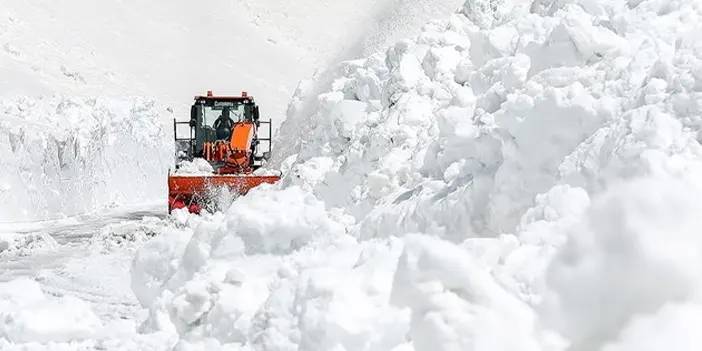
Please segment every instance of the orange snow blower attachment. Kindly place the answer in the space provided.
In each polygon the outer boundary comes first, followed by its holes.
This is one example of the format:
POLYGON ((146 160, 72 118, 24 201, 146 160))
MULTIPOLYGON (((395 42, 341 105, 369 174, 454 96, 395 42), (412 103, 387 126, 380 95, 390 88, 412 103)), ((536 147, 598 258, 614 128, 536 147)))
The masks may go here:
POLYGON ((188 208, 190 212, 198 213, 204 208, 213 208, 213 199, 221 189, 236 195, 247 193, 250 189, 265 183, 274 183, 280 179, 280 175, 262 175, 254 174, 270 156, 271 146, 271 121, 260 121, 258 108, 253 99, 244 92, 240 97, 217 97, 208 92, 207 96, 197 96, 191 110, 191 118, 189 122, 174 122, 174 130, 178 165, 175 173, 169 173, 168 185, 169 191, 169 214, 173 209, 188 208), (179 138, 178 127, 187 126, 189 130, 189 137, 179 138), (259 126, 268 124, 266 139, 259 134, 259 126), (198 164, 207 166, 204 173, 198 164), (178 167, 188 163, 191 167, 178 167))
POLYGON ((214 190, 224 188, 236 194, 244 194, 255 187, 265 183, 273 184, 279 180, 279 176, 228 175, 210 175, 212 176, 181 175, 171 174, 168 179, 169 195, 169 214, 173 209, 186 208, 192 213, 198 213, 211 202, 210 196, 217 196, 214 190))

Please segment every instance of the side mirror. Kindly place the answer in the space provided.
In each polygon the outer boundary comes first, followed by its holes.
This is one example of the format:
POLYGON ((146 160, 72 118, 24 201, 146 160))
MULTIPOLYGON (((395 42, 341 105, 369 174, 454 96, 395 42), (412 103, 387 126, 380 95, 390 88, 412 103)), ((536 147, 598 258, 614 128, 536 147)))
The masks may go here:
POLYGON ((260 116, 259 109, 259 107, 257 106, 254 107, 253 115, 254 121, 258 121, 260 116))

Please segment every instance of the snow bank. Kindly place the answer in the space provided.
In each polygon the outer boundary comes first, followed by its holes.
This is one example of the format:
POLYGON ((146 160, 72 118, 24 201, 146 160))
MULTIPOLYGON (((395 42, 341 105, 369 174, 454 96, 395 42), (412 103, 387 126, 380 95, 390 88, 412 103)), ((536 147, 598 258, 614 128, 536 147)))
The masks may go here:
POLYGON ((327 238, 331 240, 344 234, 344 226, 325 210, 323 203, 298 188, 293 187, 280 191, 274 191, 269 187, 259 187, 251 192, 256 195, 242 198, 231 206, 226 215, 216 214, 204 220, 190 217, 181 211, 176 215, 185 216, 182 220, 183 229, 171 235, 162 235, 147 243, 143 249, 138 252, 134 262, 133 286, 137 296, 143 304, 148 305, 167 284, 177 285, 190 278, 211 260, 221 260, 234 259, 239 256, 260 254, 265 256, 272 253, 286 253, 302 247, 317 238, 327 238), (175 266, 171 263, 163 265, 160 261, 165 257, 181 260, 182 266, 175 266))
MULTIPOLYGON (((679 345, 682 350, 702 347, 691 328, 656 328, 663 325, 678 326, 696 321, 694 314, 702 304, 700 285, 699 198, 701 171, 699 74, 702 64, 694 29, 702 16, 702 8, 695 2, 575 0, 571 1, 470 1, 447 21, 429 23, 417 38, 396 43, 384 54, 344 63, 315 82, 301 84, 279 135, 274 163, 285 173, 281 182, 236 200, 228 212, 197 219, 141 250, 161 269, 150 279, 158 284, 142 302, 152 313, 145 327, 179 332, 184 350, 207 342, 209 348, 235 345, 249 349, 424 350, 636 350, 657 345, 679 345), (168 241, 182 242, 175 250, 168 241)), ((145 269, 137 259, 133 275, 137 292, 145 269)))
POLYGON ((406 241, 405 248, 398 265, 393 286, 392 303, 409 307, 412 311, 412 320, 408 335, 411 339, 415 350, 460 350, 473 349, 496 350, 540 350, 540 346, 533 334, 536 320, 534 312, 524 303, 501 288, 488 271, 475 261, 468 252, 450 243, 426 236, 409 236, 406 241), (510 338, 504 338, 505 330, 509 330, 510 338))
POLYGON ((107 225, 94 234, 90 238, 90 245, 96 251, 107 253, 122 249, 135 250, 152 238, 160 234, 164 231, 170 229, 169 223, 164 219, 146 216, 139 221, 126 221, 107 225))
POLYGON ((165 185, 166 172, 172 161, 172 154, 167 146, 172 144, 162 126, 161 112, 153 101, 141 98, 51 98, 21 98, 0 100, 0 169, 0 202, 13 205, 0 207, 0 222, 42 220, 74 215, 106 206, 134 204, 165 197, 165 185))
MULTIPOLYGON (((701 285, 698 278, 702 272, 702 239, 698 232, 702 223, 699 214, 702 209, 699 199, 702 194, 699 183, 656 178, 635 181, 614 188, 593 203, 581 222, 569 231, 570 240, 560 251, 550 266, 547 277, 549 285, 555 295, 546 300, 549 309, 561 309, 547 317, 556 317, 548 321, 582 349, 597 349, 602 341, 615 339, 619 331, 638 315, 655 314, 668 304, 698 299, 701 285), (650 193, 642 189, 653 189, 650 193)), ((677 316, 671 315, 671 323, 676 323, 677 316)))
POLYGON ((207 340, 209 347, 255 345, 277 349, 330 349, 341 346, 347 349, 386 349, 403 342, 404 330, 396 321, 408 318, 406 314, 387 305, 391 286, 392 272, 401 248, 397 243, 375 242, 359 243, 343 231, 350 218, 324 210, 323 203, 295 186, 286 189, 258 188, 232 206, 227 213, 200 218, 180 213, 183 229, 155 238, 137 253, 133 268, 133 288, 141 303, 150 307, 150 317, 143 326, 144 331, 179 331, 184 337, 180 345, 186 349, 190 343, 207 340), (376 335, 378 329, 388 330, 388 335, 376 335), (352 314, 348 310, 349 305, 356 306, 352 314))
POLYGON ((32 280, 21 278, 5 283, 0 283, 0 340, 19 343, 26 342, 61 342, 84 339, 93 335, 101 326, 100 320, 92 311, 87 303, 72 296, 67 296, 57 299, 47 297, 41 290, 39 284, 32 280))

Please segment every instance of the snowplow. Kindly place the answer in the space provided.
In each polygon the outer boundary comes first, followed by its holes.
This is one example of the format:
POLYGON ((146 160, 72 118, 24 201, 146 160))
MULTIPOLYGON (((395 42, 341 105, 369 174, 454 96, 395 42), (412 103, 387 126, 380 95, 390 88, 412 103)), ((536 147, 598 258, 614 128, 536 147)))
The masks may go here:
POLYGON ((190 120, 186 122, 173 121, 176 156, 176 170, 168 174, 168 186, 169 194, 168 205, 169 213, 175 209, 186 208, 192 213, 199 213, 204 209, 213 209, 213 198, 223 191, 236 196, 246 194, 250 189, 265 183, 274 183, 280 179, 280 174, 267 174, 259 172, 261 168, 270 157, 272 145, 272 122, 260 120, 259 108, 254 101, 253 97, 244 92, 239 96, 215 96, 209 90, 206 96, 196 96, 195 101, 191 108, 190 120), (193 164, 200 165, 193 168, 193 164))

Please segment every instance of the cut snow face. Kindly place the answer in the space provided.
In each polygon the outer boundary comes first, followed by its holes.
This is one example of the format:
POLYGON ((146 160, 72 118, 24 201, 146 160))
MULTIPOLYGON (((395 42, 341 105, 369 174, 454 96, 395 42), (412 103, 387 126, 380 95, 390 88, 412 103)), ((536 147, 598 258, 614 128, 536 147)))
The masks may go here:
POLYGON ((133 284, 135 291, 148 287, 140 301, 151 310, 144 330, 176 331, 180 336, 179 347, 309 350, 638 350, 666 344, 693 351, 702 347, 698 333, 683 324, 696 322, 695 312, 702 304, 699 277, 702 258, 698 236, 702 149, 698 141, 700 107, 696 100, 700 67, 699 39, 692 34, 702 16, 702 8, 695 2, 627 1, 470 1, 449 20, 427 24, 418 37, 392 45, 385 53, 344 63, 318 80, 300 85, 280 133, 280 151, 272 163, 284 171, 282 182, 236 200, 229 211, 196 219, 180 212, 175 216, 187 225, 148 244, 134 263, 133 284))
POLYGON ((33 221, 60 218, 115 205, 130 205, 166 198, 165 180, 167 171, 173 160, 173 153, 168 147, 170 140, 159 122, 163 113, 153 101, 141 98, 21 98, 0 100, 0 169, 0 200, 4 205, 0 209, 0 222, 33 221))

